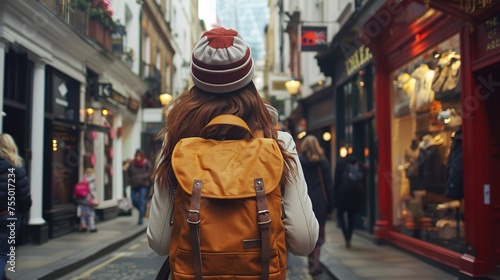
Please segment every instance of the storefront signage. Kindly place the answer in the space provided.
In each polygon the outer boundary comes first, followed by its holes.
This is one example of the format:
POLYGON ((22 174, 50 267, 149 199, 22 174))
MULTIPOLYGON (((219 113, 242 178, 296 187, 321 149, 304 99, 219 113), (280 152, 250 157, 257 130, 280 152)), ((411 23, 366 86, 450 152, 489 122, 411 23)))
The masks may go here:
POLYGON ((464 11, 471 14, 487 8, 491 6, 493 4, 500 1, 496 0, 460 0, 460 8, 464 11))
POLYGON ((59 105, 64 107, 68 107, 69 104, 68 101, 58 98, 56 98, 55 101, 55 103, 59 105))
POLYGON ((129 97, 128 108, 130 110, 135 113, 137 113, 139 108, 139 101, 132 97, 129 97))
POLYGON ((111 97, 114 100, 126 106, 127 104, 127 98, 124 96, 115 91, 113 91, 111 97))
POLYGON ((489 51, 497 48, 500 47, 500 31, 498 31, 498 27, 500 24, 500 16, 495 16, 485 21, 485 27, 487 34, 488 41, 486 45, 486 51, 489 51))
POLYGON ((327 46, 327 28, 325 27, 305 26, 301 26, 301 51, 313 51, 317 52, 326 50, 327 46))
POLYGON ((500 52, 500 13, 487 19, 482 23, 478 25, 477 30, 477 38, 476 42, 478 51, 478 58, 491 55, 500 52))
POLYGON ((99 97, 111 97, 112 91, 112 84, 99 84, 99 97))
POLYGON ((371 60, 372 56, 372 55, 371 51, 369 47, 361 46, 361 47, 354 51, 350 56, 345 62, 345 66, 346 72, 348 76, 355 72, 356 71, 360 70, 363 66, 371 60))
POLYGON ((286 86, 285 87, 286 80, 273 80, 271 84, 272 86, 272 90, 275 91, 287 91, 286 86))

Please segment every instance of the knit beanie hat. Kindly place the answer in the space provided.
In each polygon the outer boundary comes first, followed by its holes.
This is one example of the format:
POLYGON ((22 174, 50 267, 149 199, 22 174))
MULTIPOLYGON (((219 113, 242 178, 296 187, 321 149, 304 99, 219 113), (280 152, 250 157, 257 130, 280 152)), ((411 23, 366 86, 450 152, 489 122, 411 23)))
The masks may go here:
POLYGON ((211 30, 204 33, 192 52, 191 74, 195 85, 204 91, 215 93, 225 93, 237 90, 244 87, 251 82, 254 74, 254 67, 250 49, 237 31, 220 27, 211 30))

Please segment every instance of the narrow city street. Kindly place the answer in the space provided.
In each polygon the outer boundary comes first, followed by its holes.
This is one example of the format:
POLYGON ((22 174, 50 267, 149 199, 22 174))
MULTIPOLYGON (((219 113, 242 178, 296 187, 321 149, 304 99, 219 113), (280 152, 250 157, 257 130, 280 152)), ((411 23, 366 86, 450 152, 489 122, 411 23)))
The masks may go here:
POLYGON ((145 233, 111 253, 95 260, 75 271, 59 279, 63 280, 92 279, 101 279, 105 280, 118 279, 143 280, 150 279, 154 279, 165 258, 159 256, 149 248, 145 233))
MULTIPOLYGON (((93 261, 69 274, 59 278, 59 280, 84 280, 88 279, 111 280, 115 279, 126 280, 147 280, 154 279, 165 258, 159 256, 149 248, 147 241, 146 235, 144 234, 132 240, 115 251, 93 261)), ((290 280, 308 280, 313 278, 308 274, 307 257, 299 257, 289 254, 288 259, 288 269, 287 273, 290 280)), ((336 279, 324 271, 320 276, 319 280, 325 280, 336 279)))
MULTIPOLYGON (((256 258, 257 249, 266 252, 268 243, 304 256, 287 255, 287 279, 406 280, 500 280, 500 0, 38 0, 0 0, 0 274, 0 279, 24 280, 107 279, 154 279, 165 260, 149 248, 146 232, 149 226, 155 248, 165 246, 168 220, 177 228, 199 224, 202 251, 222 253, 203 261, 205 275, 214 274, 267 274, 267 256, 256 258), (308 254, 319 256, 323 274, 310 276, 308 254), (269 225, 267 235, 225 239, 250 234, 269 225), (313 248, 317 239, 323 246, 313 248)), ((200 271, 198 257, 180 251, 176 260, 177 271, 183 262, 200 271)), ((178 248, 197 247, 183 236, 172 239, 178 248)), ((278 267, 269 261, 271 273, 278 267)))

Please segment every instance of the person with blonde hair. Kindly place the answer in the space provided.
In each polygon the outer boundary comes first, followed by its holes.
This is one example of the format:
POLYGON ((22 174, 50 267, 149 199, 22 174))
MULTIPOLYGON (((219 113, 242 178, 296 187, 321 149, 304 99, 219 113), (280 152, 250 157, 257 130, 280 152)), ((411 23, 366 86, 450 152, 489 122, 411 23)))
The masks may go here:
MULTIPOLYGON (((259 131, 262 137, 278 140, 278 135, 271 118, 252 80, 254 70, 250 50, 237 31, 223 28, 216 28, 204 33, 192 53, 191 73, 195 85, 180 95, 169 112, 167 119, 168 126, 160 133, 159 138, 165 142, 158 156, 158 161, 153 175, 155 179, 154 192, 151 203, 150 216, 147 234, 150 247, 160 255, 169 255, 171 236, 174 236, 176 226, 169 223, 174 210, 173 199, 178 185, 172 166, 172 154, 177 143, 182 139, 190 137, 200 137, 201 131, 215 117, 226 114, 238 117, 244 121, 252 132, 259 131)), ((285 148, 285 144, 279 142, 279 150, 283 158, 283 170, 281 178, 276 178, 284 185, 283 205, 286 216, 284 222, 286 246, 288 251, 296 255, 307 255, 314 247, 318 234, 318 224, 312 211, 312 206, 307 193, 307 187, 301 171, 297 170, 298 156, 285 148)), ((243 130, 222 125, 208 127, 206 138, 217 140, 247 139, 252 136, 243 130)), ((289 144, 290 149, 295 146, 289 144)))
POLYGON ((317 139, 314 135, 308 135, 302 140, 301 147, 301 154, 299 157, 303 170, 308 189, 308 194, 312 201, 313 209, 320 226, 319 237, 314 249, 308 257, 309 270, 313 278, 318 278, 322 271, 321 265, 319 260, 321 247, 324 242, 325 234, 325 225, 327 217, 333 210, 333 186, 330 165, 317 139))
POLYGON ((22 215, 28 213, 32 203, 30 191, 30 186, 26 171, 23 165, 23 159, 19 156, 17 146, 12 136, 3 132, 0 136, 0 270, 3 274, 1 280, 8 279, 5 273, 5 271, 10 245, 7 240, 11 230, 8 226, 13 222, 15 223, 15 229, 16 235, 18 235, 20 226, 22 219, 22 215))

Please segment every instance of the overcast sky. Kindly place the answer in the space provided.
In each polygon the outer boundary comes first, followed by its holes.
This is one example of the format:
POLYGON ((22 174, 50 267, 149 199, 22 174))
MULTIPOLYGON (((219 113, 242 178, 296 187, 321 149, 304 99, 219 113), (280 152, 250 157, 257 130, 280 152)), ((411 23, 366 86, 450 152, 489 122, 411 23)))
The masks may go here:
POLYGON ((207 30, 213 29, 212 28, 212 24, 216 23, 217 22, 216 17, 216 0, 200 0, 199 3, 199 18, 204 20, 207 30))

